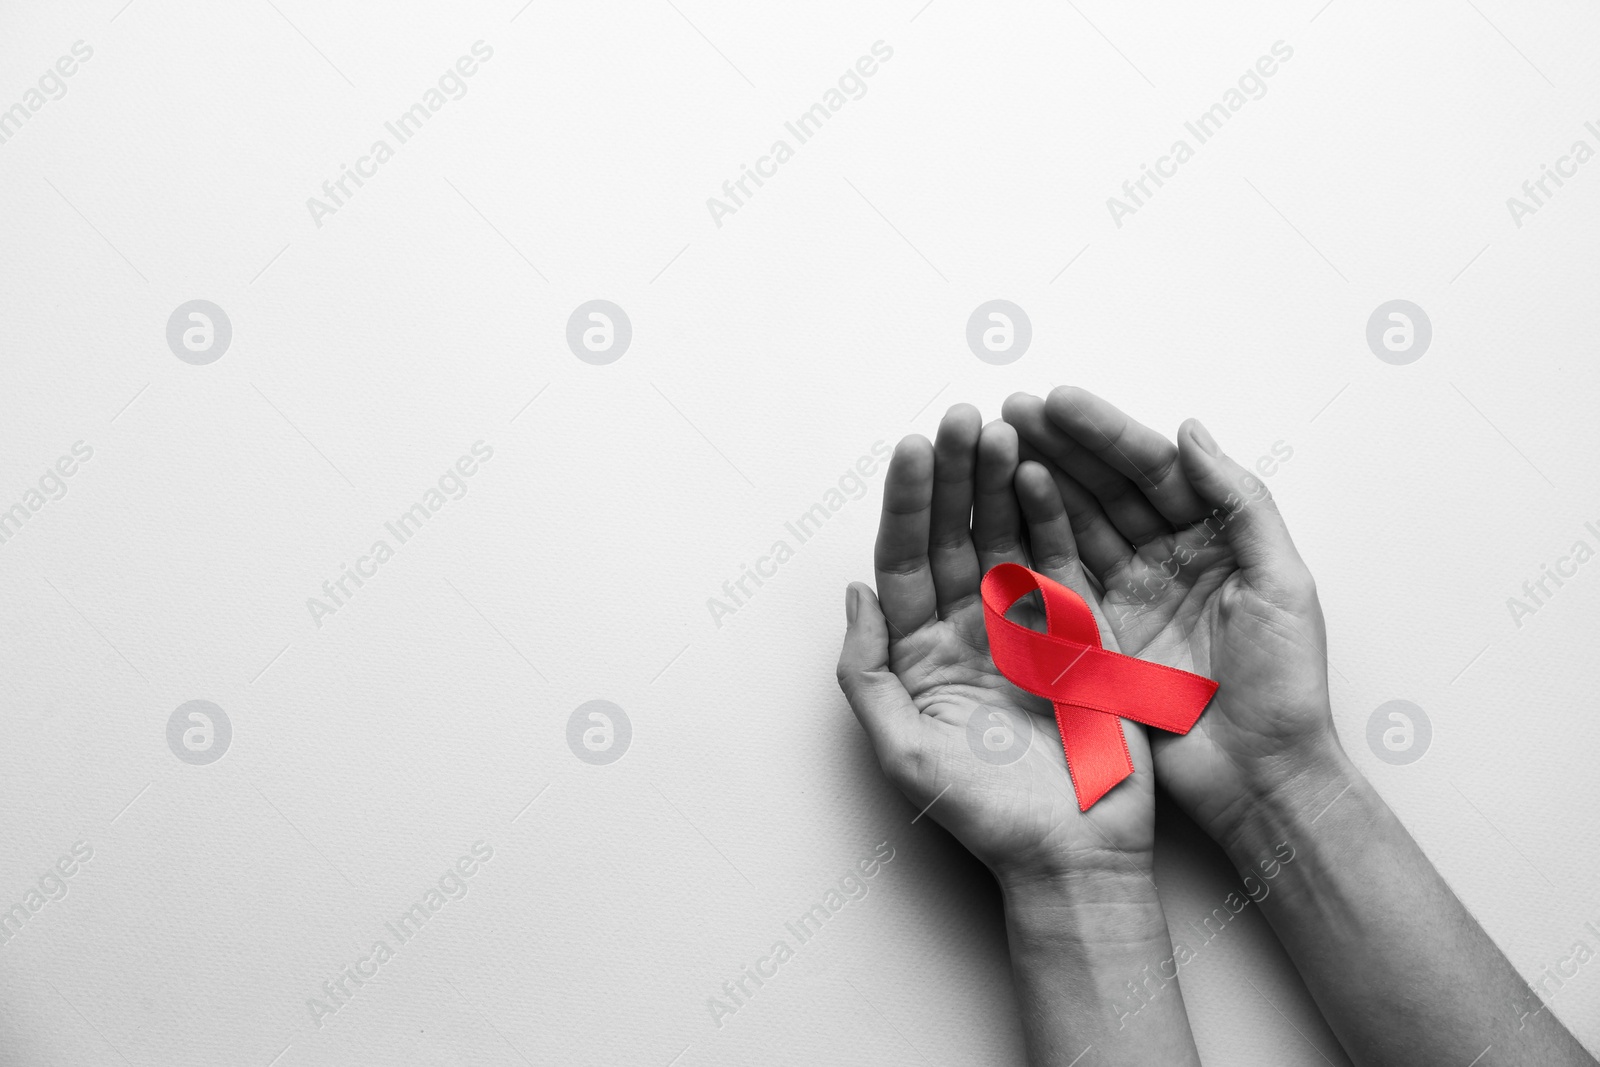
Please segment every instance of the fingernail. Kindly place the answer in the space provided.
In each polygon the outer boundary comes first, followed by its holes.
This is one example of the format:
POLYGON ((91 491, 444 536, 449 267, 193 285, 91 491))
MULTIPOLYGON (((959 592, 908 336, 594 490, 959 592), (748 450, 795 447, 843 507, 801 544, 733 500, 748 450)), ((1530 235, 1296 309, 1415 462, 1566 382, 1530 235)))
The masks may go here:
POLYGON ((856 621, 859 605, 859 590, 853 585, 847 586, 846 605, 847 624, 853 626, 856 621))
POLYGON ((1192 435, 1198 445, 1208 454, 1214 457, 1220 456, 1220 449, 1217 443, 1209 432, 1199 420, 1195 420, 1192 430, 1192 435))

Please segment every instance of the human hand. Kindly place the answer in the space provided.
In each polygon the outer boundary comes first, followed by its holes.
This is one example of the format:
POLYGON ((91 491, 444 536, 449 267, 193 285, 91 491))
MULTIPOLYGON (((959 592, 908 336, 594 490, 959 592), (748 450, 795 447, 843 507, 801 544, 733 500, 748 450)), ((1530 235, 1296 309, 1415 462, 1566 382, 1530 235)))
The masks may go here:
MULTIPOLYGON (((1593 1066, 1595 1061, 1552 1015, 1458 899, 1396 817, 1338 745, 1329 705, 1325 630, 1315 587, 1264 484, 1224 455, 1199 422, 1187 420, 1172 443, 1091 394, 1064 387, 1045 400, 1018 394, 1002 410, 1021 437, 1016 494, 1029 531, 1067 520, 1074 538, 1031 543, 1033 558, 1083 594, 1074 578, 1093 577, 1098 604, 1123 653, 1210 676, 1220 687, 1189 734, 1151 733, 1157 776, 1170 793, 1245 871, 1288 843, 1294 862, 1279 890, 1258 900, 1351 1061, 1360 1064, 1460 1064, 1489 1047, 1509 1061, 1593 1066)), ((1141 1050, 1127 1062, 1166 1062, 1141 1050)))
POLYGON ((1062 386, 1044 400, 1022 393, 1008 398, 1002 413, 1022 439, 1016 493, 1030 529, 1068 520, 1077 552, 1058 558, 1033 550, 1066 577, 1056 579, 1083 593, 1085 572, 1099 585, 1099 594, 1083 594, 1102 611, 1123 653, 1208 676, 1221 686, 1194 728, 1186 735, 1152 732, 1156 772, 1164 787, 1212 837, 1226 844, 1254 805, 1277 798, 1309 769, 1347 763, 1334 732, 1328 693, 1325 627, 1314 584, 1264 483, 1226 456, 1197 419, 1182 424, 1176 445, 1085 390, 1062 386))
MULTIPOLYGON (((838 668, 839 681, 891 780, 989 866, 1004 885, 1089 874, 1132 875, 1147 882, 1153 844, 1152 757, 1144 728, 1127 720, 1120 721, 1136 772, 1086 813, 1078 811, 1050 702, 1017 689, 999 673, 990 657, 980 592, 982 574, 1002 561, 1031 566, 1095 603, 1095 595, 1079 567, 1057 565, 1073 558, 1071 529, 1064 514, 1033 524, 1025 536, 1013 484, 1018 464, 1018 437, 1004 421, 983 426, 976 408, 958 404, 942 420, 934 446, 918 435, 901 440, 889 467, 875 555, 878 596, 858 582, 847 590, 848 628, 838 668), (1027 719, 1035 736, 1022 758, 1003 766, 980 759, 969 743, 969 721, 995 712, 1027 719)), ((1115 639, 1096 609, 1106 648, 1116 648, 1115 639)), ((1019 604, 1017 619, 1037 627, 1039 613, 1030 621, 1019 604)))

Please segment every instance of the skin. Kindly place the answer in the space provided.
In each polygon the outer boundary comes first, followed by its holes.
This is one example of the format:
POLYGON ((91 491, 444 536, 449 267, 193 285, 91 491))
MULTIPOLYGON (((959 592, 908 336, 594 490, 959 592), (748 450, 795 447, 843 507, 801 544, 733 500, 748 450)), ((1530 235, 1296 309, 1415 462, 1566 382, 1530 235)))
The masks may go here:
POLYGON ((1294 850, 1261 906, 1350 1058, 1359 1065, 1595 1064, 1525 984, 1343 751, 1333 726, 1327 683, 1326 634, 1314 584, 1265 485, 1225 455, 1197 420, 1182 424, 1176 444, 1084 390, 1062 387, 1043 400, 1022 393, 1007 400, 1003 416, 1019 433, 1023 458, 1015 481, 1021 508, 1030 525, 1068 520, 1078 552, 1055 560, 1059 571, 1088 585, 1123 652, 1212 677, 1221 687, 1195 728, 1185 737, 1159 733, 1151 739, 1156 776, 1182 808, 1221 845, 1241 872, 1249 873, 1283 844, 1294 850))
MULTIPOLYGON (((934 444, 914 435, 900 442, 890 464, 875 555, 878 594, 858 582, 847 589, 847 632, 838 668, 839 681, 891 781, 988 865, 1002 887, 1015 978, 1031 1063, 1068 1065, 1093 1048, 1095 1064, 1198 1064, 1177 983, 1147 978, 1174 954, 1152 879, 1154 828, 1153 756, 1143 727, 1122 722, 1136 772, 1085 814, 1076 805, 1050 704, 1010 686, 989 658, 979 586, 983 572, 1004 560, 1030 565, 1092 600, 1094 593, 1076 567, 1066 513, 1026 526, 1014 489, 1020 448, 1016 432, 1002 421, 983 426, 976 409, 960 404, 945 416, 934 444), (968 744, 968 720, 997 713, 1028 717, 1035 736, 1025 756, 1004 766, 980 759, 968 744), (1128 983, 1146 982, 1149 1003, 1133 998, 1128 983)), ((1107 647, 1117 647, 1101 616, 1107 647)))
POLYGON ((1062 565, 1099 585, 1097 601, 1124 653, 1206 675, 1221 687, 1197 725, 1186 735, 1159 734, 1153 741, 1158 776, 1163 786, 1213 838, 1223 836, 1250 810, 1259 789, 1288 778, 1334 739, 1327 680, 1324 623, 1314 584, 1264 484, 1231 461, 1206 450, 1211 437, 1195 419, 1185 423, 1177 446, 1086 391, 1063 388, 1044 401, 1021 393, 1007 400, 1004 417, 1018 429, 1024 459, 1017 480, 1018 497, 1030 518, 1066 513, 1081 554, 1062 565))

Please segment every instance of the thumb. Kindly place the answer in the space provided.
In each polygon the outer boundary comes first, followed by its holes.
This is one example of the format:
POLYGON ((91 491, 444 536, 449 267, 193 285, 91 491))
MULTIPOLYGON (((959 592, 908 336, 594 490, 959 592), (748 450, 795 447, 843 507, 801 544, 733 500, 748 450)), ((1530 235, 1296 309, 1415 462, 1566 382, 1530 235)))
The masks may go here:
POLYGON ((885 770, 902 762, 909 750, 920 713, 898 677, 889 667, 889 638, 887 622, 875 595, 867 586, 858 582, 849 584, 846 593, 847 629, 837 668, 838 682, 856 716, 868 735, 885 770))
POLYGON ((1179 429, 1179 461, 1193 488, 1212 509, 1212 517, 1204 520, 1208 528, 1221 518, 1223 534, 1252 584, 1283 585, 1308 575, 1277 506, 1264 483, 1225 454, 1198 419, 1188 419, 1179 429))

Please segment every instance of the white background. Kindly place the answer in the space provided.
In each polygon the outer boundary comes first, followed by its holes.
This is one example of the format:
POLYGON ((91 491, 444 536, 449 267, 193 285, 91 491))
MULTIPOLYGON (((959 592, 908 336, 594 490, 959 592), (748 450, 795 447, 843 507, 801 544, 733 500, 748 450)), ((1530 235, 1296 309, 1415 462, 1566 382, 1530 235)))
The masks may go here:
MULTIPOLYGON (((95 855, 0 951, 0 1061, 19 1064, 1020 1063, 1022 1057, 997 899, 982 868, 887 785, 832 679, 847 580, 868 577, 881 472, 720 628, 705 606, 877 441, 932 430, 947 404, 968 399, 992 417, 1008 392, 1082 383, 1167 431, 1195 413, 1246 463, 1284 441, 1294 454, 1269 481, 1317 578, 1329 620, 1335 713, 1345 743, 1466 903, 1531 981, 1598 928, 1596 562, 1517 627, 1506 603, 1600 519, 1595 463, 1598 160, 1517 228, 1505 201, 1600 119, 1600 10, 1573 0, 1184 4, 831 3, 759 8, 703 1, 318 5, 297 0, 8 3, 0 39, 0 107, 13 105, 80 39, 94 54, 0 149, 5 234, 0 376, 0 507, 15 503, 79 439, 95 454, 0 552, 0 907, 10 907, 77 840, 95 855), (495 857, 335 1015, 315 1027, 306 1003, 478 839, 495 857), (1294 57, 1138 214, 1114 226, 1105 203, 1280 40, 1294 57), (495 450, 467 487, 320 628, 306 605, 477 440, 495 450), (896 857, 735 1015, 714 1026, 705 1003, 881 841, 896 857), (320 228, 305 205, 479 39, 494 58, 320 228), (720 229, 705 206, 880 39, 894 57, 720 229), (1364 342, 1368 314, 1391 298, 1415 300, 1433 319, 1433 347, 1409 367, 1380 363, 1364 342), (966 316, 993 297, 1027 309, 1035 340, 1017 363, 990 367, 965 347, 966 316), (593 297, 625 307, 635 338, 617 363, 592 367, 566 349, 567 316, 593 297), (1364 742, 1370 712, 1397 697, 1426 709, 1433 746, 1407 767, 1380 763, 1364 742), (220 762, 191 767, 167 749, 167 717, 192 698, 223 707, 235 734, 220 762), (191 367, 166 346, 167 316, 195 297, 225 309, 234 339, 217 363, 191 367), (594 698, 626 709, 632 747, 609 767, 581 763, 565 743, 568 715, 594 698)), ((1345 1062, 1257 910, 1248 908, 1181 977, 1202 1054, 1215 1063, 1345 1062)), ((1164 822, 1159 884, 1179 939, 1238 884, 1217 853, 1177 817, 1164 822)), ((1590 1046, 1600 1043, 1600 960, 1567 982, 1552 1006, 1590 1046)))

